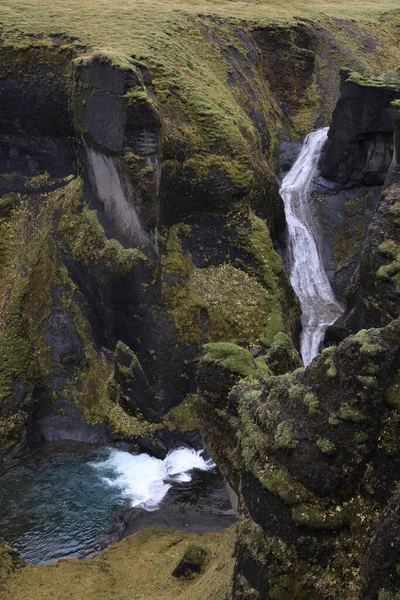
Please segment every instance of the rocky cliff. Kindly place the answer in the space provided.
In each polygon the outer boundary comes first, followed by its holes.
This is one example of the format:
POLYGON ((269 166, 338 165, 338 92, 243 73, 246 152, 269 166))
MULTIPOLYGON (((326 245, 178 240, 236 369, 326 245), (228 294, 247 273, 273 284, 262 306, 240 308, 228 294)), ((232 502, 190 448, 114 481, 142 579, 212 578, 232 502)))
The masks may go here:
MULTIPOLYGON (((198 34, 188 38, 189 58, 203 74, 210 93, 205 97, 192 66, 181 67, 168 79, 162 66, 115 53, 83 52, 63 37, 14 40, 2 46, 1 108, 2 272, 2 447, 13 454, 21 441, 68 439, 95 441, 148 436, 164 429, 163 415, 185 400, 187 406, 195 390, 195 361, 203 342, 221 340, 252 345, 259 337, 270 341, 279 330, 297 340, 299 309, 269 234, 277 240, 285 225, 275 172, 279 165, 279 140, 296 139, 313 126, 317 118, 327 118, 338 82, 336 65, 344 60, 358 65, 364 58, 347 47, 339 49, 338 40, 326 27, 314 28, 305 24, 242 29, 233 24, 224 29, 216 22, 191 21, 198 34), (328 52, 336 54, 331 65, 323 61, 328 52), (288 67, 293 61, 300 69, 298 77, 288 67)), ((174 414, 170 417, 184 430, 194 426, 174 414)), ((172 59, 177 49, 171 48, 167 58, 172 59)))
MULTIPOLYGON (((398 12, 369 13, 356 24, 351 13, 290 12, 277 20, 264 5, 247 14, 209 12, 208 7, 172 11, 158 5, 138 15, 128 3, 112 14, 107 35, 101 10, 86 14, 82 3, 45 2, 53 22, 40 18, 33 7, 25 7, 23 23, 7 1, 0 50, 0 445, 2 468, 10 466, 35 443, 64 439, 104 443, 127 441, 161 454, 177 442, 200 443, 197 428, 238 500, 238 535, 233 598, 363 598, 384 600, 398 594, 396 510, 399 341, 398 310, 398 134, 393 155, 392 120, 398 127, 398 12), (277 176, 289 168, 306 132, 331 123, 330 136, 315 197, 327 249, 325 261, 338 293, 349 303, 344 326, 330 334, 335 342, 363 327, 372 327, 328 349, 304 371, 298 353, 299 307, 284 268, 285 223, 277 176), (361 73, 390 73, 376 81, 361 73), (206 349, 196 382, 197 363, 204 344, 206 349), (377 202, 385 179, 387 188, 377 202)), ((232 539, 229 546, 208 544, 218 558, 211 569, 223 568, 226 578, 213 596, 214 570, 193 584, 194 597, 228 598, 232 539)), ((23 584, 28 595, 41 572, 25 566, 5 547, 0 557, 10 578, 9 597, 23 584)), ((113 549, 86 567, 114 574, 113 549)), ((167 578, 183 556, 172 553, 162 574, 167 578)), ((159 580, 146 598, 159 597, 159 580)), ((171 595, 188 591, 172 584, 171 595)))
POLYGON ((395 518, 399 461, 398 424, 399 322, 395 321, 384 328, 364 331, 325 351, 305 370, 301 368, 282 375, 274 375, 264 381, 251 354, 235 346, 223 349, 217 344, 208 345, 198 375, 200 395, 198 414, 207 443, 238 496, 238 536, 233 598, 305 598, 326 599, 394 597, 399 590, 398 573, 397 530, 390 527, 388 519, 395 518), (383 553, 377 548, 392 548, 383 553))

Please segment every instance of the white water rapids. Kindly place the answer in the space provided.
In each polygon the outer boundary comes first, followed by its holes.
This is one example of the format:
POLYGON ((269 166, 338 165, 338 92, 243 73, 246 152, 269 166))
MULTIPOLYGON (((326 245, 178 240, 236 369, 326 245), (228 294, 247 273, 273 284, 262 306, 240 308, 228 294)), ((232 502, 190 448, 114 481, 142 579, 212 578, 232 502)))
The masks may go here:
POLYGON ((311 133, 306 137, 300 153, 292 168, 283 179, 280 194, 284 202, 286 218, 288 229, 290 264, 290 279, 293 287, 300 301, 302 312, 302 331, 300 339, 300 349, 305 367, 309 364, 318 352, 326 330, 329 325, 333 324, 343 311, 343 308, 336 299, 325 272, 318 247, 318 236, 309 204, 313 181, 318 171, 318 161, 323 147, 326 141, 328 128, 324 128, 311 133))
POLYGON ((198 451, 188 448, 180 448, 170 452, 163 461, 145 454, 134 455, 120 450, 111 450, 110 455, 105 461, 92 463, 92 466, 98 470, 106 484, 119 488, 123 496, 129 499, 131 506, 140 506, 149 511, 157 509, 170 488, 172 482, 191 482, 190 470, 197 469, 205 471, 212 470, 216 465, 210 460, 205 460, 202 456, 203 451, 198 451))

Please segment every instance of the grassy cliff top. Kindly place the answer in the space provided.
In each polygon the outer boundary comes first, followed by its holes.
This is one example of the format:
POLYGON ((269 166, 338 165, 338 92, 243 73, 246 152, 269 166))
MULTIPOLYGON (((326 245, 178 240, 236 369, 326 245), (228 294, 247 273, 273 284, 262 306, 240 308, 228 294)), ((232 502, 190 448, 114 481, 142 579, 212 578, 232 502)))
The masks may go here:
POLYGON ((262 25, 270 23, 282 24, 299 19, 319 20, 322 16, 372 24, 382 20, 388 12, 395 11, 400 15, 398 0, 388 0, 380 2, 376 0, 337 0, 329 2, 321 0, 250 0, 246 1, 222 0, 200 0, 193 2, 184 0, 68 0, 2 0, 0 10, 3 38, 18 41, 18 32, 28 35, 67 36, 74 45, 82 45, 91 50, 133 54, 138 58, 150 58, 164 48, 167 53, 177 42, 174 35, 184 23, 194 17, 212 17, 218 21, 233 20, 262 25))

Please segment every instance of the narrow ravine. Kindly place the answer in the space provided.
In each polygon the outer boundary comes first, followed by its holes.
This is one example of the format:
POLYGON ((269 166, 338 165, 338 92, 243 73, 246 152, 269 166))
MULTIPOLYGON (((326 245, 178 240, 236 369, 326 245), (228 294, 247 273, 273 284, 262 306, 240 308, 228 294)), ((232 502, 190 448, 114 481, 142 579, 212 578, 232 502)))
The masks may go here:
POLYGON ((302 312, 302 331, 300 341, 300 349, 304 364, 308 365, 318 352, 327 327, 335 322, 344 309, 336 299, 327 277, 322 263, 318 237, 309 204, 313 181, 318 171, 318 163, 321 152, 326 141, 328 128, 323 128, 309 134, 306 138, 298 158, 283 180, 280 193, 284 202, 288 233, 291 283, 300 301, 302 312))

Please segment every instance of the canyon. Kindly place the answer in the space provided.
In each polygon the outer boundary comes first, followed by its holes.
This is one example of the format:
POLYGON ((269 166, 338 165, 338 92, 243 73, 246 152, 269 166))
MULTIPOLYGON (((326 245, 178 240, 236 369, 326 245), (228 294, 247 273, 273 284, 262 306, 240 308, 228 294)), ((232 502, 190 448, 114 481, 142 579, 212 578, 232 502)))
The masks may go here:
MULTIPOLYGON (((6 541, 0 545, 0 594, 3 599, 96 598, 283 600, 394 600, 400 596, 399 471, 400 348, 399 321, 400 85, 399 12, 395 2, 379 7, 368 1, 352 6, 238 3, 199 6, 146 4, 140 11, 135 2, 69 2, 70 14, 59 0, 36 3, 4 1, 0 34, 0 471, 6 477, 24 467, 37 449, 72 442, 164 460, 180 447, 207 451, 223 477, 236 512, 236 525, 190 534, 150 526, 87 559, 73 559, 40 566, 29 565, 6 541), (173 576, 189 568, 190 576, 173 576), (187 558, 196 547, 196 560, 187 558)), ((123 537, 129 520, 122 515, 119 532, 98 550, 123 537)))

